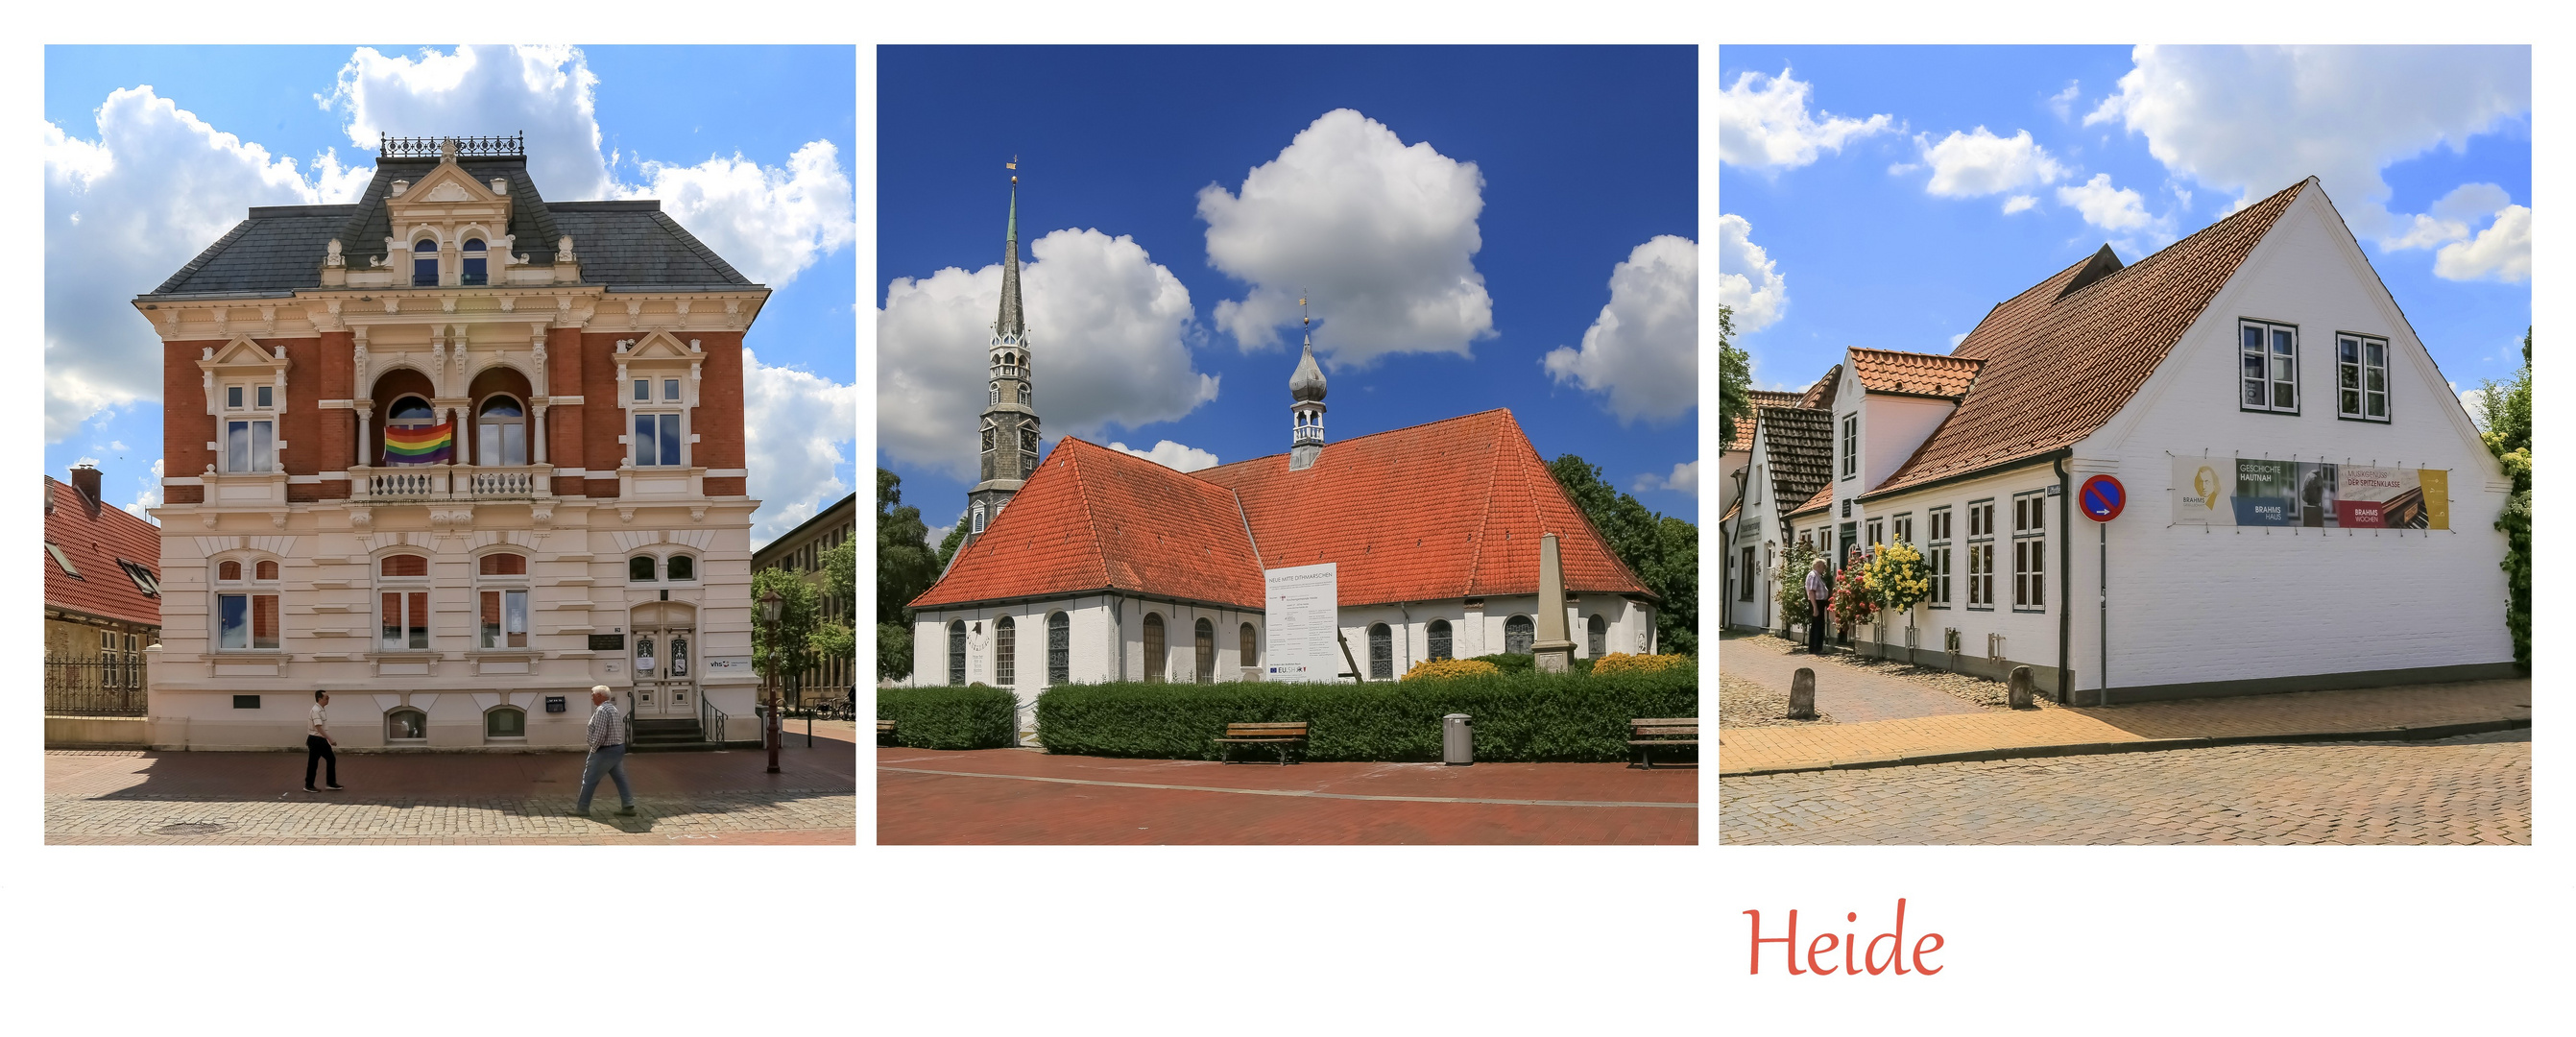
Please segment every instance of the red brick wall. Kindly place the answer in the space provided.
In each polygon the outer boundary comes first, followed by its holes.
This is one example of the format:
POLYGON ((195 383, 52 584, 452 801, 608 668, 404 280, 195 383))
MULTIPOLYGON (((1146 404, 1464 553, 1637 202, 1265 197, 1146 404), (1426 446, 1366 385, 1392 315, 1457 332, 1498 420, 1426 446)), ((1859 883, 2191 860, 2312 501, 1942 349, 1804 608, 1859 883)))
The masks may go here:
MULTIPOLYGON (((589 395, 584 373, 593 366, 585 362, 583 337, 577 328, 550 328, 547 334, 548 366, 548 387, 551 394, 584 396, 588 404, 551 406, 546 417, 548 462, 559 467, 587 467, 585 417, 605 401, 589 395)), ((585 481, 575 476, 555 479, 553 493, 564 496, 585 496, 585 481)))
MULTIPOLYGON (((165 342, 163 406, 165 430, 164 477, 188 477, 200 475, 215 457, 204 445, 215 438, 213 419, 207 415, 202 370, 197 364, 204 349, 222 345, 224 340, 165 342)), ((166 499, 171 504, 195 504, 204 501, 204 492, 201 486, 169 486, 166 499)))
POLYGON ((584 492, 591 497, 616 497, 619 491, 614 475, 622 460, 623 447, 618 441, 623 413, 619 408, 619 386, 616 382, 616 341, 628 335, 622 334, 580 334, 579 391, 586 400, 574 441, 579 445, 579 454, 565 450, 566 461, 595 473, 608 473, 609 478, 585 481, 584 492))
MULTIPOLYGON (((558 439, 550 449, 569 466, 578 455, 580 466, 593 473, 614 473, 628 454, 629 446, 618 441, 626 416, 619 404, 626 387, 617 382, 615 343, 622 338, 642 338, 637 333, 581 334, 577 368, 553 372, 555 386, 577 385, 586 402, 572 432, 558 439)), ((741 334, 696 332, 681 336, 698 338, 703 352, 699 405, 691 417, 691 431, 700 437, 691 454, 698 466, 709 468, 744 468, 746 451, 743 423, 741 334)), ((587 496, 614 497, 618 489, 613 474, 586 481, 587 496)), ((710 480, 708 493, 715 494, 718 480, 710 480)))
MULTIPOLYGON (((284 463, 290 476, 344 470, 354 461, 355 412, 344 408, 324 410, 318 405, 323 399, 346 400, 352 397, 354 336, 347 332, 326 332, 318 339, 285 342, 292 365, 288 373, 287 413, 282 423, 287 446, 284 463)), ((290 485, 289 500, 314 500, 347 496, 346 482, 336 481, 324 484, 290 485)))
POLYGON ((717 478, 711 477, 703 480, 704 493, 709 497, 747 496, 747 479, 742 477, 717 478))
MULTIPOLYGON (((743 468, 746 454, 743 408, 743 374, 741 334, 698 335, 706 357, 701 369, 699 405, 691 417, 691 430, 701 438, 691 455, 697 466, 712 469, 743 468)), ((717 494, 711 479, 707 493, 717 494)))

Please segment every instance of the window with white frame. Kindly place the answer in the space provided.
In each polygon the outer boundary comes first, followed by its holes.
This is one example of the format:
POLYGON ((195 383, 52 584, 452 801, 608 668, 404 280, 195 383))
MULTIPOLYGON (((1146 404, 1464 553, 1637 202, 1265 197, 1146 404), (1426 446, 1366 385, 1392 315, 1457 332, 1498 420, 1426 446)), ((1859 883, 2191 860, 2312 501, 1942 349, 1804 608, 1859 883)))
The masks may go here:
POLYGON ((1952 600, 1951 592, 1953 547, 1951 526, 1953 514, 1949 506, 1930 508, 1926 514, 1926 529, 1927 537, 1925 555, 1930 587, 1927 602, 1932 608, 1949 608, 1952 600))
POLYGON ((279 600, 280 568, 277 560, 261 558, 226 558, 216 562, 215 596, 216 646, 219 651, 271 651, 279 649, 281 632, 279 600))
POLYGON ((475 464, 489 466, 520 466, 528 463, 528 429, 526 409, 518 399, 508 395, 495 395, 485 399, 477 408, 477 434, 475 464))
POLYGON ((429 585, 427 556, 402 553, 385 556, 378 560, 379 650, 388 652, 425 650, 429 649, 429 585))
POLYGON ((1841 478, 1852 478, 1858 474, 1858 455, 1857 414, 1849 414, 1843 418, 1841 444, 1842 465, 1841 478))
POLYGON ((1988 499, 1981 501, 1972 501, 1967 506, 1968 524, 1966 552, 1968 565, 1966 607, 1972 609, 1993 609, 1995 602, 1994 584, 1995 562, 1995 501, 1988 499))
POLYGON ((1883 519, 1871 518, 1866 522, 1866 534, 1865 543, 1874 550, 1877 546, 1886 543, 1885 534, 1885 524, 1883 519))
POLYGON ((1892 521, 1892 527, 1894 531, 1894 542, 1901 542, 1910 544, 1914 542, 1914 519, 1912 513, 1906 513, 1895 516, 1892 521))
POLYGON ((2013 499, 2013 608, 2018 611, 2045 611, 2046 537, 2046 496, 2043 490, 2017 494, 2013 499))
POLYGON ((986 527, 986 510, 984 504, 980 502, 973 506, 971 516, 971 532, 975 534, 981 534, 986 527))
POLYGON ((478 238, 468 238, 462 245, 462 267, 460 281, 462 285, 487 285, 488 253, 484 240, 478 238))
POLYGON ((1761 494, 1763 483, 1763 467, 1757 464, 1753 466, 1751 478, 1748 482, 1746 500, 1747 504, 1759 504, 1761 500, 1761 494))
POLYGON ((439 285, 439 270, 438 245, 434 238, 425 236, 415 241, 412 247, 413 287, 434 287, 439 285))
POLYGON ((273 384, 242 382, 223 386, 224 410, 223 425, 224 471, 228 473, 263 473, 275 470, 276 388, 273 384))
POLYGON ((2299 412, 2297 385, 2297 331, 2296 326, 2255 320, 2240 320, 2240 409, 2295 414, 2299 412))
POLYGON ((2338 417, 2387 423, 2390 419, 2388 392, 2388 342, 2381 338, 2352 334, 2338 334, 2338 417))
POLYGON ((633 463, 638 467, 681 467, 687 465, 683 424, 684 401, 681 378, 675 377, 631 377, 630 397, 633 431, 631 437, 633 463))
POLYGON ((497 552, 482 556, 478 561, 478 645, 485 649, 523 649, 529 647, 530 613, 527 556, 511 552, 497 552))

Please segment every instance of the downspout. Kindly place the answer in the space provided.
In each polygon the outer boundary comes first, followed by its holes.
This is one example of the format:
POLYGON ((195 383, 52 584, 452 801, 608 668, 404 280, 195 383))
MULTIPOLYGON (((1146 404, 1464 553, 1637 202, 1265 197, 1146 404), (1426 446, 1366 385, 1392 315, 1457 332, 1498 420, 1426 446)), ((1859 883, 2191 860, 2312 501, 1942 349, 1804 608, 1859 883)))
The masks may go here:
POLYGON ((2071 521, 2072 474, 2066 463, 2072 455, 2070 450, 2052 462, 2052 467, 2059 477, 2060 518, 2058 526, 2061 554, 2059 566, 2061 588, 2058 596, 2060 617, 2057 698, 2061 704, 2072 702, 2070 655, 2071 617, 2071 556, 2072 532, 2068 525, 2071 521))

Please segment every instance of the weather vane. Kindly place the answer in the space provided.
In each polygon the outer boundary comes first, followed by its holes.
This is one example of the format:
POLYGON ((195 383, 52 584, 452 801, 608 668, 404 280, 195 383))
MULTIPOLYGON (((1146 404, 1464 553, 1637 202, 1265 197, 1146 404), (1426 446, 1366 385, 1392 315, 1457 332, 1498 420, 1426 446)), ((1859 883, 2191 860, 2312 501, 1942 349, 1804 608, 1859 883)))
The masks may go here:
POLYGON ((1011 178, 1011 182, 1015 187, 1018 181, 1015 172, 1017 167, 1017 156, 1015 154, 1010 162, 1006 163, 1006 168, 1014 172, 1011 178))

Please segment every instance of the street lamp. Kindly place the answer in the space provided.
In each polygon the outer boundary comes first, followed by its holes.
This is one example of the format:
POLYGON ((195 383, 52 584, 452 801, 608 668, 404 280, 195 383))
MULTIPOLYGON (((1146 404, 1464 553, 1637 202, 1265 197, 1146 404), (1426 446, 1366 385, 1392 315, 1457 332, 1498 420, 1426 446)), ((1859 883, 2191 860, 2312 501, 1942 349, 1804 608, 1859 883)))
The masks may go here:
POLYGON ((762 595, 759 608, 769 635, 768 655, 769 699, 768 714, 764 723, 764 737, 768 752, 767 773, 780 773, 779 760, 779 707, 777 687, 779 657, 778 628, 782 607, 782 599, 774 587, 762 595))

